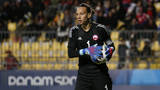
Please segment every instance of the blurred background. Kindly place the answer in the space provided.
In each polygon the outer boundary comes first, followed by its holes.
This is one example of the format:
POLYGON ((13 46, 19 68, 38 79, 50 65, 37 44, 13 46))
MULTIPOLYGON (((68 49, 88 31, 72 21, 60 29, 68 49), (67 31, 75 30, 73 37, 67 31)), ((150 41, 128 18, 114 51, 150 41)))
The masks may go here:
MULTIPOLYGON (((12 83, 15 79, 18 83, 18 76, 28 75, 36 77, 34 73, 37 73, 37 77, 38 76, 44 77, 46 72, 46 75, 53 75, 55 80, 56 75, 67 76, 76 76, 76 70, 78 70, 78 58, 68 58, 67 52, 68 34, 69 31, 72 26, 75 25, 75 17, 74 19, 75 6, 76 6, 83 2, 90 4, 95 10, 95 14, 92 18, 95 22, 103 24, 110 28, 110 32, 111 38, 115 44, 116 51, 114 53, 112 58, 109 63, 107 63, 113 80, 114 86, 113 90, 150 90, 149 88, 156 90, 160 90, 160 77, 159 79, 160 71, 160 30, 160 0, 0 0, 0 83, 0 87, 4 90, 19 90, 17 83, 12 83), (17 77, 17 78, 13 79, 9 79, 9 76, 13 76, 17 77), (14 89, 7 87, 11 84, 14 89)), ((67 83, 64 87, 62 86, 48 87, 36 88, 38 90, 42 90, 45 88, 45 90, 73 90, 74 82, 68 88, 67 83)), ((36 87, 33 88, 30 80, 29 86, 30 90, 34 90, 36 87)), ((68 80, 70 79, 59 79, 62 81, 68 80)), ((24 82, 21 79, 20 82, 24 82)), ((24 78, 28 76, 24 76, 24 78)))

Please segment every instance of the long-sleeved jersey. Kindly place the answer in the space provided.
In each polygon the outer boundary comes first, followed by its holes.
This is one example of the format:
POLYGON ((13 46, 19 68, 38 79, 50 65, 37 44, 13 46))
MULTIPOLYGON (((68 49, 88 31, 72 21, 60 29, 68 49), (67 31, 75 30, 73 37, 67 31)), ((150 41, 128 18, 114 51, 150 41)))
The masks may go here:
MULTIPOLYGON (((94 63, 90 60, 90 56, 89 55, 85 55, 81 56, 79 54, 79 50, 82 49, 87 48, 95 44, 102 45, 104 45, 104 43, 107 45, 114 47, 114 45, 110 37, 109 31, 104 25, 96 23, 91 23, 91 27, 89 31, 87 32, 82 29, 80 25, 74 26, 71 28, 69 35, 68 50, 68 55, 70 58, 75 57, 79 57, 79 67, 80 67, 87 64, 87 65, 90 64, 94 65, 94 63)), ((106 66, 105 64, 102 66, 106 66)))

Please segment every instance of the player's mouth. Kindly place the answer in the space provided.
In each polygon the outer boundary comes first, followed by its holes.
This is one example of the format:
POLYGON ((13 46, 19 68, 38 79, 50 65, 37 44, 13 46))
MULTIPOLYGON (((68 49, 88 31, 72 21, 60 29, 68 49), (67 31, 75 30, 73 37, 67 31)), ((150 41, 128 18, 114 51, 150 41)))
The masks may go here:
POLYGON ((82 24, 82 20, 78 20, 78 23, 81 24, 82 24))

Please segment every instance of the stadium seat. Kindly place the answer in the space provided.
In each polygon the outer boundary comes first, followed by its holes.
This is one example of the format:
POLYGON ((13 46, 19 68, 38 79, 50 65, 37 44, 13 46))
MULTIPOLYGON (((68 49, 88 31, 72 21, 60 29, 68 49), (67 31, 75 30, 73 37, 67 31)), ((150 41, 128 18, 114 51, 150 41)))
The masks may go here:
POLYGON ((37 63, 33 63, 32 65, 31 63, 32 70, 40 70, 41 68, 41 64, 37 63))
POLYGON ((50 43, 48 42, 43 42, 40 47, 40 49, 45 50, 49 50, 50 46, 50 43))
POLYGON ((41 70, 47 70, 48 68, 48 64, 42 64, 43 69, 41 70))
POLYGON ((9 42, 2 42, 1 46, 1 50, 5 51, 8 50, 9 50, 9 42))
POLYGON ((41 60, 43 53, 40 51, 35 50, 35 51, 32 49, 33 50, 28 52, 30 57, 32 58, 29 60, 33 61, 37 61, 35 62, 41 61, 41 60), (30 53, 31 53, 31 54, 30 55, 30 53))
POLYGON ((113 54, 111 59, 110 60, 111 62, 114 61, 112 62, 117 61, 119 60, 119 56, 117 51, 119 50, 115 50, 113 54))
POLYGON ((137 66, 138 69, 147 69, 147 63, 144 61, 139 61, 138 65, 137 66))
POLYGON ((158 41, 154 41, 151 47, 152 50, 155 51, 159 51, 160 47, 159 49, 159 42, 158 41))
POLYGON ((111 33, 111 38, 114 42, 115 41, 119 39, 119 32, 114 31, 112 32, 111 33))
POLYGON ((21 59, 22 61, 26 61, 27 59, 28 57, 29 59, 29 55, 28 51, 21 50, 21 59))
POLYGON ((154 6, 155 8, 157 13, 160 12, 160 2, 156 2, 155 4, 154 2, 154 6))
POLYGON ((20 69, 23 70, 31 70, 32 69, 31 65, 26 63, 27 64, 22 64, 20 69))
POLYGON ((38 41, 42 41, 42 42, 46 40, 45 38, 45 34, 47 33, 43 32, 42 32, 38 39, 38 41))
POLYGON ((25 50, 23 51, 27 50, 27 51, 31 49, 31 43, 29 42, 22 42, 21 46, 21 50, 25 50))
MULTIPOLYGON (((1 46, 0 47, 0 58, 1 56, 4 60, 4 57, 8 56, 7 55, 6 51, 10 50, 11 51, 9 46, 9 42, 2 42, 1 46)), ((13 52, 12 51, 12 53, 13 53, 13 52)))
POLYGON ((2 64, 0 64, 0 70, 2 70, 2 64))
POLYGON ((54 66, 55 71, 56 70, 60 70, 64 69, 63 66, 63 64, 55 63, 54 66))
POLYGON ((68 69, 71 70, 78 70, 78 64, 76 63, 69 63, 68 65, 68 69))
POLYGON ((20 43, 18 42, 12 42, 12 46, 9 47, 13 49, 10 50, 19 50, 20 48, 20 43))
POLYGON ((60 49, 61 51, 60 47, 60 43, 55 40, 54 40, 51 47, 50 46, 50 50, 54 51, 53 52, 53 57, 57 58, 60 57, 60 49))
POLYGON ((117 69, 117 64, 113 63, 108 63, 107 65, 110 70, 114 70, 117 69))
POLYGON ((140 40, 140 43, 138 49, 140 51, 142 51, 144 47, 145 41, 144 40, 140 40))
POLYGON ((128 63, 128 69, 135 69, 133 67, 133 63, 129 62, 131 63, 128 63))
POLYGON ((69 58, 69 61, 78 61, 78 58, 76 57, 74 58, 69 58))
POLYGON ((150 66, 151 69, 158 69, 156 64, 155 63, 151 63, 150 66))
POLYGON ((31 49, 35 51, 36 50, 42 49, 40 47, 41 43, 37 42, 32 42, 31 45, 31 49))
POLYGON ((52 62, 56 61, 56 57, 54 57, 54 51, 50 49, 49 48, 48 55, 49 53, 48 61, 52 61, 52 62))
POLYGON ((22 42, 20 50, 21 50, 22 61, 23 59, 25 61, 26 59, 27 61, 30 56, 31 58, 31 43, 29 42, 22 42))

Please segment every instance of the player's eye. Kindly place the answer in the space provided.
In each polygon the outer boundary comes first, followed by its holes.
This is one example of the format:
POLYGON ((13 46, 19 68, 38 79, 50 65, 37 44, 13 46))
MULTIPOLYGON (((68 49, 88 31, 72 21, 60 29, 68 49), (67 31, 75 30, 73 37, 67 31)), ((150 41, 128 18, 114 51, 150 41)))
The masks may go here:
POLYGON ((75 16, 78 16, 78 13, 75 13, 75 16))
POLYGON ((86 13, 80 13, 80 15, 84 15, 86 13))

